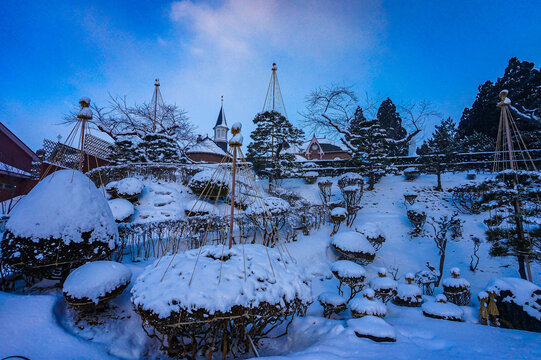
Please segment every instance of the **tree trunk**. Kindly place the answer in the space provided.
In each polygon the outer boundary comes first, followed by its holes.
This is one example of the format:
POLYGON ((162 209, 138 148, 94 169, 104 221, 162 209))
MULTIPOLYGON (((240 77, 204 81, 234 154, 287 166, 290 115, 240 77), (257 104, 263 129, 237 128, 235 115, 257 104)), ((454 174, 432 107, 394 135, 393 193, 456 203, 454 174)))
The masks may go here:
POLYGON ((444 190, 442 188, 441 175, 441 171, 439 167, 438 166, 437 177, 437 185, 436 190, 440 191, 444 190))
POLYGON ((439 266, 439 274, 435 287, 438 287, 440 283, 443 276, 444 264, 445 260, 446 242, 446 240, 442 248, 440 257, 439 266))
POLYGON ((523 255, 518 255, 517 257, 519 268, 519 273, 521 278, 527 280, 528 280, 526 275, 525 264, 525 256, 523 255))

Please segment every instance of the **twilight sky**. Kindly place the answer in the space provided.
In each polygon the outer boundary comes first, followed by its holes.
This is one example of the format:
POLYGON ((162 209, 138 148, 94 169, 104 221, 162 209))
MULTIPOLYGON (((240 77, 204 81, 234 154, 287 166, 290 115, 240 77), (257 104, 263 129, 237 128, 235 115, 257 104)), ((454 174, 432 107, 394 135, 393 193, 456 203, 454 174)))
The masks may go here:
POLYGON ((0 120, 33 149, 38 149, 44 137, 55 139, 57 134, 67 135, 67 128, 58 124, 81 96, 89 96, 97 104, 104 104, 109 94, 127 96, 130 102, 150 101, 155 77, 161 78, 163 100, 183 107, 201 134, 210 134, 218 113, 222 94, 228 123, 243 122, 246 138, 253 127, 251 120, 262 109, 273 62, 278 63, 278 76, 290 121, 297 125, 308 93, 316 87, 334 84, 352 84, 360 95, 367 91, 373 97, 389 96, 397 104, 423 100, 430 101, 443 116, 451 116, 458 121, 464 107, 472 105, 479 84, 502 75, 510 56, 541 64, 541 1, 431 1, 330 1, 234 0, 206 1, 187 0, 173 1, 30 1, 4 0, 0 17, 0 120))

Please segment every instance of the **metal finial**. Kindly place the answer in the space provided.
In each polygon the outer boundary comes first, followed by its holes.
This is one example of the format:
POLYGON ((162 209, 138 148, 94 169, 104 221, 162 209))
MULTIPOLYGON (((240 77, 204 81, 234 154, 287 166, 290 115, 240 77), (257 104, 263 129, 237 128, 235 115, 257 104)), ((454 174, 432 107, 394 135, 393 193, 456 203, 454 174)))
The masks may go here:
POLYGON ((224 97, 222 94, 221 99, 221 104, 223 108, 223 103, 224 97))
POLYGON ((277 70, 277 66, 276 63, 271 64, 274 65, 272 67, 272 71, 276 71, 277 70))
POLYGON ((155 80, 155 84, 154 85, 158 87, 160 86, 159 79, 160 78, 156 78, 155 80))

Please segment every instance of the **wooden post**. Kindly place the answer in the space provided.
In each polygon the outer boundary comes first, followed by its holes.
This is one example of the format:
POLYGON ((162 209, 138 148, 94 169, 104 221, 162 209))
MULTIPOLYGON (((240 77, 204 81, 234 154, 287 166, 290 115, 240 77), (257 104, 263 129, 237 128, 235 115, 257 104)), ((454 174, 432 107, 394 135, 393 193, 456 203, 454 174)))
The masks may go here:
POLYGON ((236 177, 237 155, 237 151, 238 145, 233 145, 233 152, 232 175, 232 180, 231 201, 230 220, 229 239, 229 243, 228 248, 230 249, 232 248, 233 234, 234 212, 235 200, 236 177))

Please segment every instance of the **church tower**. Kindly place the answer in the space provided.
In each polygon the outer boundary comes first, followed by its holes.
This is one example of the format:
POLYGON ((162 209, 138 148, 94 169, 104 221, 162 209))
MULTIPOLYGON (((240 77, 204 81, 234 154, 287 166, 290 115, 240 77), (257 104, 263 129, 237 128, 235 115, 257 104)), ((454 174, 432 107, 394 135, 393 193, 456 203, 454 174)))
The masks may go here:
POLYGON ((228 129, 225 116, 223 109, 223 95, 221 101, 221 108, 217 119, 216 124, 213 129, 214 129, 214 142, 225 152, 227 152, 227 148, 228 142, 227 140, 229 127, 228 129))

